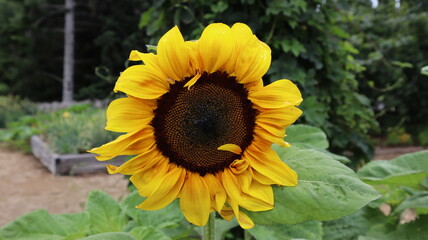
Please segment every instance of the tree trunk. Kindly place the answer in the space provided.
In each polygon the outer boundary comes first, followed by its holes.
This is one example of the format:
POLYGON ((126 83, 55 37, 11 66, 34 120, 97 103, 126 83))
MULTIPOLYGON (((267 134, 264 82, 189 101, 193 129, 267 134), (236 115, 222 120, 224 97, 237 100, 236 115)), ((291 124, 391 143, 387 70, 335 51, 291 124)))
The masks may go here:
POLYGON ((74 7, 75 3, 74 0, 65 0, 65 7, 66 11, 65 15, 64 38, 64 49, 63 72, 63 89, 62 102, 67 103, 71 103, 73 100, 73 90, 74 86, 73 82, 74 68, 74 7))

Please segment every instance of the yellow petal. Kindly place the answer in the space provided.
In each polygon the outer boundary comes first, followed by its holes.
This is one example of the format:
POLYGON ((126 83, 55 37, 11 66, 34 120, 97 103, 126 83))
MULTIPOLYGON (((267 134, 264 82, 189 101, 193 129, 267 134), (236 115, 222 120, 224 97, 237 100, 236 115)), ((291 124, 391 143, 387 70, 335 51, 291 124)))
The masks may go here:
POLYGON ((278 156, 275 151, 270 148, 261 151, 253 145, 249 146, 244 154, 244 158, 250 162, 250 166, 261 174, 262 174, 276 183, 276 184, 286 186, 293 186, 297 185, 297 174, 290 167, 280 160, 278 156))
POLYGON ((239 210, 239 207, 235 199, 228 198, 227 202, 228 202, 232 209, 236 217, 238 222, 243 229, 249 229, 255 226, 253 222, 246 214, 239 210))
POLYGON ((150 104, 146 104, 147 100, 142 100, 134 98, 120 98, 122 99, 117 99, 111 102, 107 110, 107 119, 106 130, 114 131, 119 132, 131 132, 139 130, 147 126, 151 121, 154 115, 152 106, 150 104))
POLYGON ((254 169, 252 169, 252 175, 255 181, 257 181, 261 183, 261 184, 270 185, 276 184, 276 182, 260 173, 254 169))
POLYGON ((249 99, 256 105, 262 108, 280 108, 290 106, 299 105, 303 100, 301 94, 299 90, 295 84, 288 80, 278 80, 261 89, 249 92, 249 99))
POLYGON ((159 71, 154 68, 144 65, 135 65, 126 69, 120 76, 115 86, 114 90, 115 92, 120 91, 132 96, 143 99, 154 99, 158 98, 164 94, 169 91, 169 84, 166 77, 163 73, 159 71))
POLYGON ((115 157, 119 155, 137 155, 143 153, 147 151, 154 146, 155 142, 154 135, 154 130, 152 126, 148 126, 143 129, 139 131, 131 132, 120 136, 115 140, 99 147, 91 150, 89 152, 98 154, 101 156, 96 156, 96 159, 102 161, 110 159, 115 157))
POLYGON ((163 177, 167 174, 169 167, 168 161, 162 160, 157 163, 155 167, 149 168, 143 171, 138 172, 130 177, 130 180, 138 190, 139 194, 144 197, 151 195, 154 190, 157 189, 162 182, 163 177))
POLYGON ((220 212, 224 205, 226 200, 226 193, 223 186, 217 178, 212 174, 208 174, 204 176, 204 179, 210 192, 211 204, 211 205, 216 211, 220 212))
POLYGON ((237 215, 237 220, 240 226, 244 229, 249 229, 254 227, 254 223, 248 215, 241 211, 239 211, 239 215, 237 215))
POLYGON ((232 52, 234 48, 234 42, 233 35, 231 29, 227 25, 220 23, 213 23, 206 27, 203 32, 199 41, 198 40, 198 45, 200 56, 202 62, 203 70, 209 73, 212 73, 219 70, 225 70, 223 67, 230 59, 232 52))
POLYGON ((200 226, 204 226, 208 220, 211 207, 210 206, 210 193, 207 185, 203 177, 196 173, 188 172, 188 178, 184 184, 181 194, 180 202, 180 206, 184 215, 188 221, 196 225, 200 226))
POLYGON ((157 54, 159 66, 164 73, 170 78, 176 80, 181 80, 188 76, 194 75, 196 70, 196 69, 189 72, 189 66, 196 63, 190 63, 195 57, 191 55, 192 53, 183 38, 180 31, 176 25, 170 30, 159 40, 157 50, 157 54))
POLYGON ((189 90, 196 82, 201 76, 201 75, 202 74, 198 73, 184 85, 184 87, 188 87, 189 90))
POLYGON ((248 83, 252 82, 257 81, 266 73, 269 68, 271 61, 271 51, 269 46, 259 40, 252 32, 250 28, 246 25, 241 23, 237 23, 232 27, 232 31, 236 40, 234 55, 236 55, 236 63, 234 69, 234 73, 236 76, 239 83, 248 83))
POLYGON ((285 138, 285 132, 282 136, 280 135, 278 136, 274 135, 267 130, 257 125, 256 126, 254 129, 254 135, 267 140, 271 142, 271 143, 275 143, 283 147, 289 147, 289 143, 288 145, 283 139, 284 136, 285 138))
POLYGON ((153 179, 154 182, 159 181, 153 184, 158 185, 147 198, 139 205, 136 207, 146 210, 157 210, 167 206, 174 200, 176 199, 183 186, 185 175, 186 174, 184 169, 180 167, 174 167, 165 175, 163 179, 153 179))
POLYGON ((219 213, 223 219, 228 220, 226 221, 230 221, 235 215, 231 207, 229 207, 225 205, 221 210, 220 212, 219 210, 219 213))
POLYGON ((237 145, 233 144, 225 144, 217 148, 217 150, 228 151, 239 155, 240 154, 242 153, 242 149, 237 145))
POLYGON ((125 163, 118 167, 113 165, 107 165, 107 169, 109 173, 110 174, 121 173, 127 175, 129 175, 137 173, 137 172, 145 170, 145 169, 153 167, 155 164, 164 159, 164 156, 159 152, 155 146, 153 146, 150 150, 127 161, 125 163))
POLYGON ((222 174, 222 181, 227 194, 228 194, 229 198, 234 200, 241 206, 251 211, 264 211, 272 209, 273 205, 269 203, 253 197, 247 194, 242 192, 242 189, 249 188, 251 179, 251 174, 245 175, 239 174, 241 175, 236 175, 232 173, 229 169, 225 169, 222 174))
POLYGON ((300 109, 292 106, 292 107, 281 108, 277 109, 268 109, 260 111, 256 118, 256 124, 258 125, 272 134, 278 137, 284 137, 285 133, 285 128, 295 122, 302 113, 300 109))
POLYGON ((274 202, 274 199, 272 187, 269 185, 265 185, 258 182, 253 179, 248 190, 242 190, 246 193, 251 196, 267 203, 273 206, 274 202))
POLYGON ((244 160, 245 159, 241 159, 239 160, 234 160, 234 162, 229 166, 231 171, 235 174, 240 174, 244 172, 245 171, 247 171, 249 166, 250 166, 248 161, 244 160))

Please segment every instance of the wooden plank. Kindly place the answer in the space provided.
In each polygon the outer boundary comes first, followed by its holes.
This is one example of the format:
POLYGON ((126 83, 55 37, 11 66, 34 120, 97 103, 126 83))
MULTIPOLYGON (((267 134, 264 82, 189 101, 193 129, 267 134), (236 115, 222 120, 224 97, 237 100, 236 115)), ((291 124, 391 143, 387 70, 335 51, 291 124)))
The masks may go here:
POLYGON ((106 172, 106 164, 112 164, 117 166, 123 164, 128 157, 126 156, 119 156, 108 161, 100 161, 96 160, 95 155, 91 153, 79 154, 57 154, 52 152, 49 148, 47 144, 38 136, 31 136, 31 142, 32 152, 41 162, 45 166, 49 169, 49 171, 56 175, 69 175, 86 173, 101 172, 106 172))
POLYGON ((50 150, 46 143, 38 136, 35 135, 30 138, 31 147, 33 155, 37 157, 45 167, 47 167, 53 174, 57 174, 56 167, 56 160, 55 162, 56 157, 54 153, 50 150))
POLYGON ((119 156, 111 160, 105 161, 97 161, 94 154, 86 153, 88 154, 76 154, 58 155, 58 163, 57 168, 58 174, 77 174, 95 172, 106 171, 106 165, 108 164, 119 165, 123 164, 126 160, 127 156, 119 156))

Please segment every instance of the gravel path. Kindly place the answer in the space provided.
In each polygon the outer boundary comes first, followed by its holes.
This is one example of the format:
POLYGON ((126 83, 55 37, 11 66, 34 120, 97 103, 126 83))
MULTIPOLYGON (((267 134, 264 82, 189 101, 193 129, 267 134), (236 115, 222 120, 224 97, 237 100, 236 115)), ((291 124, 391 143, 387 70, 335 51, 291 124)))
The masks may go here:
POLYGON ((105 191, 116 199, 126 196, 127 182, 122 175, 109 175, 105 173, 88 174, 76 176, 53 176, 35 157, 0 146, 0 227, 21 215, 30 211, 42 208, 47 209, 49 213, 56 214, 78 212, 84 210, 84 203, 87 195, 91 190, 96 189, 105 191))

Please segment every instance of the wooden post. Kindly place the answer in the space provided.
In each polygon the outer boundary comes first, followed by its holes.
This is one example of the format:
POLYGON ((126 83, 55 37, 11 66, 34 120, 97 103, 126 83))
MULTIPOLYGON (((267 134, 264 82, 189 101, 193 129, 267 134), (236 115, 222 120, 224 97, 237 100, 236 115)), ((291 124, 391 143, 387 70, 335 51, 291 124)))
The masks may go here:
POLYGON ((73 81, 74 69, 74 7, 75 3, 74 0, 65 0, 65 7, 66 11, 65 15, 64 36, 64 43, 63 78, 63 89, 62 102, 67 103, 71 103, 73 100, 73 92, 74 85, 73 81))

